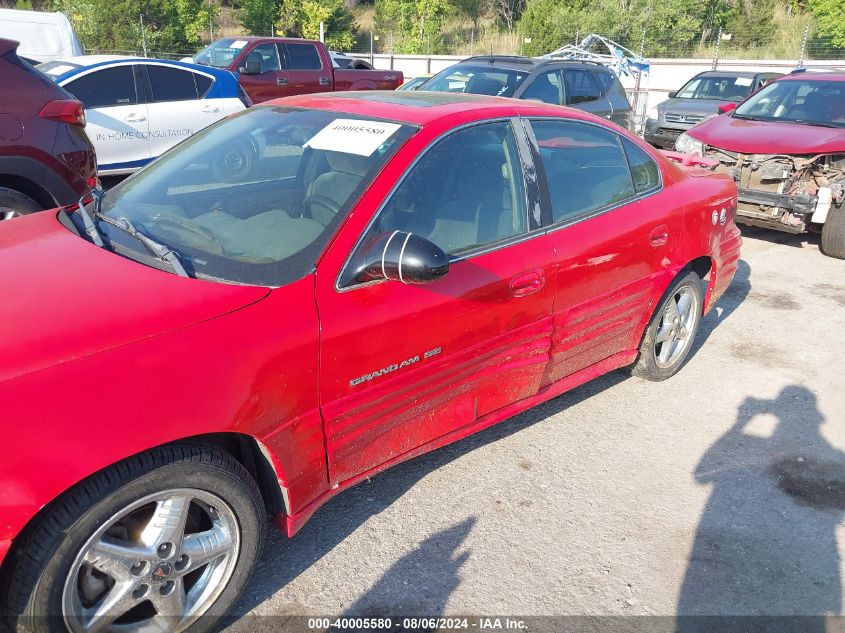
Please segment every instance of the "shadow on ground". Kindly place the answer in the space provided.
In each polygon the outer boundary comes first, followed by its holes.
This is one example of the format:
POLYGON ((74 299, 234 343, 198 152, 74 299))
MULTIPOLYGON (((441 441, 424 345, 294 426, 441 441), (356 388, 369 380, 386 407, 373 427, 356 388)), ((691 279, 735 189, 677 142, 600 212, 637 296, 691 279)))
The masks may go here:
MULTIPOLYGON (((735 629, 729 620, 721 622, 721 629, 774 632, 821 633, 827 630, 824 619, 784 617, 836 615, 842 612, 841 564, 835 533, 845 516, 845 454, 830 445, 820 433, 824 420, 818 409, 815 395, 805 387, 791 384, 772 400, 748 398, 741 403, 735 424, 706 451, 695 471, 695 482, 711 487, 711 493, 700 520, 677 607, 678 615, 759 616, 768 617, 738 621, 735 629)), ((712 630, 712 621, 680 620, 678 630, 687 633, 712 630)))

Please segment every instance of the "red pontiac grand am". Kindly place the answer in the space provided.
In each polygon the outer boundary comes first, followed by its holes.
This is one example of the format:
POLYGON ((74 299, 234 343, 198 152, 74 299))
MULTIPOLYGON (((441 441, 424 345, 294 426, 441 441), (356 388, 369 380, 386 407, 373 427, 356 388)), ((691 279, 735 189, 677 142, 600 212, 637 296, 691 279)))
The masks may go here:
POLYGON ((675 374, 690 351, 702 316, 732 281, 742 240, 734 223, 736 188, 730 177, 676 165, 622 129, 587 113, 542 104, 468 95, 369 92, 296 97, 256 107, 200 132, 119 186, 84 205, 16 219, 0 226, 0 263, 5 270, 0 307, 0 436, 0 608, 19 629, 39 631, 168 630, 207 630, 232 606, 256 563, 266 514, 291 536, 331 496, 380 470, 473 433, 616 368, 630 366, 634 374, 657 381, 675 374))

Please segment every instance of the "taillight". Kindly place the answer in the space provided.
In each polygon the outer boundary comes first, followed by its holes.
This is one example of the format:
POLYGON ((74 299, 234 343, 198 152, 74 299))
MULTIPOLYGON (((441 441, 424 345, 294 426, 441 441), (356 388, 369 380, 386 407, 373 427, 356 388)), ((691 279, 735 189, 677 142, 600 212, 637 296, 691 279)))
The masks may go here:
POLYGON ((86 124, 84 104, 76 100, 55 100, 46 104, 39 113, 39 117, 82 127, 86 124))
POLYGON ((100 183, 99 179, 95 176, 90 178, 89 178, 85 181, 90 190, 91 189, 95 189, 100 187, 100 183))

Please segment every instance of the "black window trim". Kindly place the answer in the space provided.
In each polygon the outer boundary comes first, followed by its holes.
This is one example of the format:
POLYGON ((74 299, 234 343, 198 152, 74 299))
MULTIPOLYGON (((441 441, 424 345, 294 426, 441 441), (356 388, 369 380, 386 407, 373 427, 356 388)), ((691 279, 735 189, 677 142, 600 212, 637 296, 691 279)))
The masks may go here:
MULTIPOLYGON (((515 139, 522 175, 524 201, 528 225, 528 230, 524 233, 506 238, 465 251, 457 255, 449 256, 449 265, 468 259, 493 252, 506 247, 532 239, 545 234, 547 229, 541 223, 535 227, 530 211, 536 200, 531 200, 529 192, 529 182, 527 178, 527 167, 533 167, 535 172, 539 175, 533 155, 524 153, 525 144, 519 140, 526 133, 520 116, 501 116, 493 118, 472 121, 445 131, 429 142, 407 167, 378 206, 348 254, 335 279, 334 290, 340 293, 353 291, 357 289, 387 282, 386 278, 364 282, 341 285, 341 280, 355 254, 386 205, 422 158, 441 141, 454 134, 469 128, 490 123, 509 123, 515 139)), ((540 185, 537 181, 535 188, 540 185)))
POLYGON ((145 79, 145 92, 148 99, 147 103, 151 104, 158 103, 175 103, 181 101, 196 101, 204 99, 213 88, 216 82, 216 77, 212 74, 193 69, 180 66, 163 63, 151 60, 137 63, 137 66, 143 68, 142 73, 145 79), (147 71, 148 66, 161 66, 192 74, 195 88, 197 95, 196 99, 185 99, 177 101, 155 101, 148 69, 147 71), (196 75, 201 75, 211 80, 209 87, 202 96, 199 93, 199 87, 196 81, 196 75))
MULTIPOLYGON (((98 110, 103 108, 120 107, 136 105, 142 105, 146 103, 143 99, 144 94, 138 82, 138 76, 134 67, 138 63, 133 61, 129 62, 125 61, 121 61, 114 63, 110 63, 88 69, 65 80, 60 87, 70 92, 67 86, 75 81, 83 78, 98 72, 124 66, 129 66, 133 76, 133 81, 135 85, 135 102, 126 104, 117 104, 93 107, 89 108, 92 110, 98 110)), ((87 105, 85 109, 89 109, 87 105)))
POLYGON ((664 188, 664 178, 663 170, 658 162, 646 151, 646 155, 654 161, 658 169, 659 182, 657 186, 642 193, 636 193, 636 188, 633 184, 633 176, 628 158, 621 140, 620 134, 602 125, 589 121, 566 117, 528 116, 523 118, 524 123, 531 140, 532 147, 537 154, 535 161, 542 189, 545 191, 546 211, 543 216, 548 223, 544 227, 545 233, 551 233, 560 230, 613 211, 621 207, 634 203, 662 192, 664 188), (609 205, 601 207, 555 222, 553 216, 549 186, 542 158, 539 154, 539 145, 531 123, 533 121, 550 121, 582 124, 595 127, 613 134, 616 138, 626 162, 634 191, 634 195, 609 205))

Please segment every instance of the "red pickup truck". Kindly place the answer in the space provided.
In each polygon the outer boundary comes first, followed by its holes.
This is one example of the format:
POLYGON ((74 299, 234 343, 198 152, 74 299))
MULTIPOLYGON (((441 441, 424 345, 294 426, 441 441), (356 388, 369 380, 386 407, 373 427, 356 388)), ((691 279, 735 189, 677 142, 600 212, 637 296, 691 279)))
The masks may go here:
POLYGON ((403 83, 403 75, 401 71, 350 69, 336 67, 326 46, 318 41, 289 38, 257 37, 227 37, 216 41, 192 58, 194 62, 232 71, 238 75, 240 85, 254 103, 287 96, 321 92, 359 90, 394 90, 403 83))

